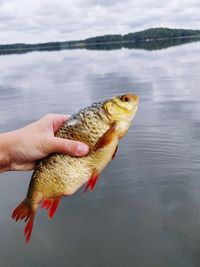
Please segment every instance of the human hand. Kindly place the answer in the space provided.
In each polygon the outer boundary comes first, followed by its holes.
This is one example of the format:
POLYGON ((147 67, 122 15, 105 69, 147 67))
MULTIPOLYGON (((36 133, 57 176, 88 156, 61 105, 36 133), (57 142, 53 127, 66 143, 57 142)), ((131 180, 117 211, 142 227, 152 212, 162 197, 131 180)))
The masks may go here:
POLYGON ((37 121, 25 127, 8 133, 0 134, 0 172, 8 170, 33 170, 36 160, 40 159, 46 156, 51 153, 56 152, 64 153, 75 156, 83 156, 87 154, 89 150, 88 146, 80 142, 57 137, 53 136, 61 127, 67 120, 70 117, 66 115, 52 114, 48 114, 37 121))

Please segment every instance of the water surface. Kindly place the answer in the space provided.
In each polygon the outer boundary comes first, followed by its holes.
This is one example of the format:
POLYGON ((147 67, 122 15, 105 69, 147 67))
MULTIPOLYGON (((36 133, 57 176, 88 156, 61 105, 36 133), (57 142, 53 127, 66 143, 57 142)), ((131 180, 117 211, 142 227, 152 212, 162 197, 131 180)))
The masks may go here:
POLYGON ((63 200, 53 220, 49 221, 45 211, 40 209, 36 217, 30 245, 25 244, 23 234, 24 223, 14 223, 10 217, 12 210, 24 198, 32 172, 12 172, 1 174, 0 179, 0 266, 38 266, 101 267, 120 266, 152 267, 159 266, 164 267, 179 266, 183 267, 200 266, 200 121, 199 117, 200 111, 200 43, 193 43, 157 51, 148 51, 123 48, 119 50, 100 51, 80 49, 49 52, 36 52, 20 55, 0 56, 0 132, 9 131, 25 125, 50 112, 71 114, 97 100, 128 91, 132 91, 139 95, 141 100, 138 112, 133 125, 126 136, 121 142, 116 157, 103 172, 93 192, 84 194, 82 188, 72 196, 63 200))

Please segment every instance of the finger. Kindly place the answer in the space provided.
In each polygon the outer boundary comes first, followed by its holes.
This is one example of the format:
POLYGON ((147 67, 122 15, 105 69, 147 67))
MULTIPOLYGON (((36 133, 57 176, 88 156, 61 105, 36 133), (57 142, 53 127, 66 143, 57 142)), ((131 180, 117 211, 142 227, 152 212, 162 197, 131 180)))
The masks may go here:
POLYGON ((54 152, 58 152, 66 154, 73 156, 82 156, 86 155, 89 151, 89 147, 85 144, 80 142, 66 139, 57 137, 53 137, 51 143, 51 149, 50 153, 54 152))
POLYGON ((58 115, 60 116, 55 116, 54 120, 53 121, 53 130, 55 134, 63 125, 68 119, 70 116, 66 115, 58 115))
POLYGON ((58 114, 48 114, 43 117, 46 121, 50 122, 51 126, 52 125, 54 133, 56 133, 67 120, 69 119, 70 115, 58 114))

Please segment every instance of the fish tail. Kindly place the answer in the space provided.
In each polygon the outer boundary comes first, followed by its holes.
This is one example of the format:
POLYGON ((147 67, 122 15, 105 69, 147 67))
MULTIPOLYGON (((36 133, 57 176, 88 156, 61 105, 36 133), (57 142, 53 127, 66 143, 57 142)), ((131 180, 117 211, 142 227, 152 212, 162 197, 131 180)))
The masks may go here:
POLYGON ((17 221, 19 220, 23 220, 27 223, 24 230, 25 239, 28 244, 29 239, 30 239, 33 227, 33 225, 36 209, 33 208, 28 201, 26 197, 14 210, 12 214, 12 216, 13 220, 17 221))

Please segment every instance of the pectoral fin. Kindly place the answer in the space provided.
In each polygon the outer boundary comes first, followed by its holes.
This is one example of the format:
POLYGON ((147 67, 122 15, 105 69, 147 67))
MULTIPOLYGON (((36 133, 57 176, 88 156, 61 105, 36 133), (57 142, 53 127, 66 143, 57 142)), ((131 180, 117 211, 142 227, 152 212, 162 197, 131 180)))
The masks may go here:
POLYGON ((84 191, 85 193, 89 187, 91 192, 94 188, 98 179, 99 175, 104 168, 111 159, 112 155, 114 155, 116 150, 116 146, 117 146, 119 139, 116 130, 116 124, 113 124, 99 139, 96 144, 94 148, 94 152, 98 153, 99 159, 95 166, 94 170, 88 182, 84 191), (98 149, 104 148, 106 149, 104 151, 98 149), (97 152, 96 152, 97 150, 99 151, 97 152))
POLYGON ((115 138, 117 137, 116 128, 116 124, 113 124, 99 139, 94 148, 94 152, 95 151, 98 149, 102 148, 107 145, 111 143, 114 139, 115 138))

